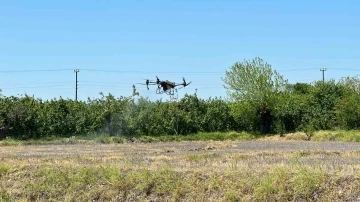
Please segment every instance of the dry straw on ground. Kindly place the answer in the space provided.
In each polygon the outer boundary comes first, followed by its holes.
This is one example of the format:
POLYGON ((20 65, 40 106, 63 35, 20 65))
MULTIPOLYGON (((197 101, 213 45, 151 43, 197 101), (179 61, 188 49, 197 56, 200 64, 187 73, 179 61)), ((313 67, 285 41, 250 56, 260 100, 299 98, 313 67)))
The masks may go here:
POLYGON ((359 190, 360 158, 360 145, 356 143, 340 143, 297 141, 284 142, 278 141, 246 141, 240 142, 226 141, 222 142, 209 141, 205 142, 132 143, 118 144, 68 145, 56 145, 0 147, 0 199, 13 201, 192 201, 348 201, 358 200, 360 194, 359 190))

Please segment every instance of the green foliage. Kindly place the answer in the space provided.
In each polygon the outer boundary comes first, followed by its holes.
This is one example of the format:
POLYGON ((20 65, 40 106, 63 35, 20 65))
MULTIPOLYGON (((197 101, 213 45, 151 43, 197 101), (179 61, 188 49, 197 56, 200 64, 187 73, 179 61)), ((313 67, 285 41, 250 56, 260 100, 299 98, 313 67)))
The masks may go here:
POLYGON ((335 106, 339 99, 343 96, 344 92, 344 88, 340 84, 336 84, 334 80, 326 82, 316 82, 311 92, 311 96, 309 100, 309 104, 308 104, 311 109, 311 113, 308 121, 314 121, 314 123, 317 127, 316 129, 326 130, 331 128, 337 124, 335 114, 335 106))
POLYGON ((345 87, 345 88, 348 92, 357 94, 358 96, 360 93, 360 77, 358 76, 354 76, 356 77, 347 77, 340 79, 339 84, 345 87))
MULTIPOLYGON (((217 132, 222 132, 229 131, 231 128, 233 121, 231 115, 231 110, 229 106, 225 101, 220 99, 221 98, 209 98, 208 100, 204 101, 203 102, 205 106, 205 110, 202 111, 203 115, 203 117, 201 120, 201 131, 210 132, 219 131, 217 132)), ((197 116, 201 116, 201 114, 197 116)))
POLYGON ((340 100, 337 104, 335 108, 337 111, 337 119, 339 123, 343 128, 348 129, 359 129, 360 127, 360 121, 359 123, 360 117, 360 99, 359 95, 351 94, 353 95, 347 96, 347 97, 340 100))
POLYGON ((313 132, 319 130, 331 130, 339 128, 353 129, 357 129, 360 116, 358 115, 360 107, 360 100, 358 96, 350 85, 339 82, 337 83, 333 80, 324 82, 320 81, 312 84, 298 84, 292 85, 291 90, 283 93, 279 98, 274 109, 275 124, 281 125, 272 132, 279 133, 282 129, 286 132, 303 131, 311 138, 313 132))
POLYGON ((257 129, 257 116, 255 107, 251 105, 247 102, 234 102, 228 104, 230 109, 230 113, 232 120, 232 129, 238 131, 256 131, 257 129))
POLYGON ((342 97, 336 101, 335 106, 336 118, 337 122, 342 128, 347 129, 359 129, 360 127, 360 122, 359 124, 360 116, 360 81, 357 77, 353 78, 347 78, 340 80, 339 84, 343 86, 344 90, 343 89, 344 92, 342 97))
POLYGON ((260 58, 257 57, 252 60, 246 60, 243 62, 237 62, 231 66, 229 71, 226 71, 226 77, 222 80, 225 82, 225 86, 228 90, 229 96, 235 100, 258 102, 268 103, 273 101, 276 97, 277 93, 283 91, 285 87, 287 82, 277 71, 272 69, 270 64, 265 62, 260 58))
MULTIPOLYGON (((11 137, 1 144, 16 144, 11 140, 46 140, 58 138, 82 137, 97 134, 108 134, 113 138, 104 138, 99 142, 120 142, 124 141, 113 137, 119 136, 124 137, 154 136, 163 137, 183 135, 193 139, 201 139, 201 134, 206 133, 223 135, 230 131, 241 132, 283 134, 291 132, 302 131, 311 139, 315 131, 322 130, 345 129, 349 130, 360 129, 360 79, 356 77, 346 77, 337 82, 333 80, 324 82, 320 81, 309 84, 305 83, 290 84, 276 71, 272 69, 270 65, 259 58, 233 64, 223 80, 230 96, 230 101, 215 97, 206 99, 199 98, 196 94, 191 95, 187 94, 177 102, 173 102, 160 100, 154 101, 141 97, 133 85, 132 96, 115 98, 112 94, 105 95, 100 92, 100 98, 77 101, 62 98, 47 100, 36 99, 27 95, 20 97, 0 97, 0 138, 11 137), (199 138, 194 138, 196 134, 199 138)), ((216 135, 216 139, 222 139, 216 135)), ((75 140, 69 138, 70 142, 75 140)))
POLYGON ((293 85, 292 84, 291 91, 295 94, 300 94, 304 95, 305 94, 309 94, 312 89, 313 86, 309 85, 311 84, 303 83, 297 83, 293 85))
MULTIPOLYGON (((106 95, 101 93, 99 98, 86 101, 79 101, 60 99, 45 100, 35 99, 26 95, 23 97, 0 97, 0 127, 12 127, 10 138, 24 140, 38 139, 67 138, 75 136, 81 136, 96 134, 110 134, 110 136, 138 136, 181 135, 196 134, 200 132, 227 132, 233 129, 234 123, 230 106, 227 102, 219 98, 210 98, 206 100, 198 98, 196 94, 192 95, 186 95, 177 102, 166 102, 159 100, 154 102, 144 98, 139 97, 135 103, 136 93, 129 97, 125 97, 115 98, 112 94, 106 95)), ((104 139, 104 142, 114 142, 114 140, 104 139)))
POLYGON ((273 132, 277 133, 292 132, 296 131, 302 123, 303 116, 307 111, 307 96, 305 95, 289 93, 286 92, 278 96, 278 101, 275 105, 273 111, 273 115, 275 118, 274 124, 275 126, 273 132))
POLYGON ((314 125, 313 123, 309 123, 305 128, 304 130, 306 135, 309 141, 310 140, 312 140, 310 139, 314 136, 315 130, 314 125))
POLYGON ((108 112, 113 119, 110 126, 116 132, 121 132, 127 126, 121 123, 121 116, 119 116, 130 103, 128 98, 122 98, 115 99, 112 95, 104 96, 98 99, 83 102, 61 99, 63 98, 44 101, 40 99, 35 99, 26 95, 23 97, 0 97, 0 126, 12 128, 10 136, 17 139, 37 139, 47 137, 68 137, 76 135, 84 135, 96 132, 103 132, 107 125, 105 117, 108 112))
POLYGON ((225 88, 228 89, 228 94, 233 100, 237 101, 248 102, 256 108, 256 112, 260 126, 260 130, 265 133, 270 132, 273 119, 272 113, 274 105, 276 104, 280 93, 285 91, 287 86, 287 82, 277 71, 272 69, 270 64, 266 63, 260 58, 257 57, 252 60, 246 60, 243 62, 237 62, 231 66, 229 71, 226 71, 226 76, 222 79, 225 83, 225 88))

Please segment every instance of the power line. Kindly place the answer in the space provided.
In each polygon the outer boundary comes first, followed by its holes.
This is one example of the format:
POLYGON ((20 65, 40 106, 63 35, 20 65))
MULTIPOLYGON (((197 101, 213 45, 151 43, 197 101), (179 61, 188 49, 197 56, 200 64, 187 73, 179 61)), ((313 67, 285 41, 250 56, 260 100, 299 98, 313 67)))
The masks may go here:
MULTIPOLYGON (((4 89, 13 88, 40 88, 47 87, 66 86, 70 87, 71 84, 72 86, 73 81, 62 81, 57 82, 39 82, 31 83, 33 82, 21 83, 1 83, 0 85, 5 86, 3 85, 10 86, 12 87, 4 87, 4 89)), ((78 79, 77 84, 78 82, 78 88, 80 83, 82 87, 83 86, 92 86, 107 87, 111 87, 124 86, 130 87, 133 85, 140 87, 144 85, 145 85, 145 83, 137 82, 128 82, 106 81, 83 81, 78 79)), ((197 82, 191 85, 198 86, 203 86, 207 87, 216 86, 222 86, 225 84, 221 82, 197 82)), ((307 81, 314 81, 309 79, 305 80, 297 79, 296 82, 307 81)), ((181 84, 181 82, 174 82, 177 84, 181 84)))
POLYGON ((69 71, 73 69, 40 69, 36 70, 34 69, 32 70, 0 70, 1 73, 20 73, 35 72, 52 72, 65 71, 69 71))
MULTIPOLYGON (((130 86, 134 85, 137 86, 146 85, 145 81, 144 83, 126 82, 114 82, 90 81, 80 81, 78 82, 82 84, 82 86, 86 85, 97 86, 105 86, 103 85, 110 86, 126 85, 130 86)), ((198 86, 201 85, 212 86, 223 85, 223 83, 202 83, 196 82, 196 84, 193 84, 198 86)), ((174 82, 178 85, 182 85, 182 82, 174 82)))
POLYGON ((22 85, 28 86, 29 85, 39 85, 54 84, 63 84, 73 82, 71 81, 64 81, 60 82, 48 82, 32 83, 27 82, 29 83, 9 83, 3 84, 5 83, 0 84, 1 85, 9 85, 13 86, 22 85))
MULTIPOLYGON (((150 71, 136 70, 138 71, 132 70, 114 70, 96 69, 81 69, 82 71, 91 72, 98 72, 117 73, 142 73, 140 74, 147 73, 158 73, 163 74, 161 73, 178 74, 188 73, 201 74, 205 73, 208 74, 224 74, 224 72, 211 72, 207 71, 203 72, 200 71, 196 72, 181 72, 155 71, 150 71)), ((71 71, 74 69, 34 69, 32 70, 0 70, 0 73, 21 73, 40 72, 52 72, 67 71, 71 71)))
MULTIPOLYGON (((34 83, 27 83, 9 84, 5 84, 13 87, 6 87, 3 89, 10 88, 30 88, 45 87, 64 86, 69 86, 64 84, 70 84, 73 82, 69 81, 71 82, 54 82, 34 83)), ((133 85, 138 86, 142 86, 142 84, 133 83, 113 82, 107 82, 87 81, 89 82, 79 81, 78 79, 78 84, 83 84, 80 86, 95 86, 104 87, 108 86, 110 87, 123 86, 127 86, 131 87, 133 85)), ((196 86, 216 86, 223 85, 222 83, 196 83, 196 86)))
POLYGON ((302 69, 275 69, 273 70, 280 71, 303 71, 314 70, 318 68, 304 68, 302 69))
MULTIPOLYGON (((84 68, 86 69, 81 69, 81 71, 90 72, 94 72, 115 73, 119 73, 146 74, 177 74, 215 74, 213 75, 221 74, 221 75, 225 74, 225 71, 219 72, 221 71, 168 71, 154 71, 134 70, 116 70, 96 69, 92 69, 84 68)), ((43 69, 23 70, 0 70, 0 73, 22 73, 41 72, 50 72, 69 71, 73 71, 73 69, 61 68, 63 69, 43 69)), ((318 68, 300 68, 298 69, 275 69, 273 70, 280 71, 303 71, 314 70, 318 68)), ((360 70, 360 68, 330 68, 328 69, 337 70, 360 70)))
POLYGON ((326 68, 329 69, 333 70, 348 71, 360 71, 360 68, 326 68))
MULTIPOLYGON (((135 84, 137 89, 141 90, 146 89, 145 87, 137 84, 137 83, 141 83, 141 79, 139 82, 121 82, 113 81, 115 82, 107 81, 78 81, 78 73, 80 69, 64 69, 51 69, 29 70, 1 70, 0 72, 7 73, 26 72, 47 72, 66 71, 71 70, 76 73, 75 84, 75 101, 78 97, 78 93, 79 83, 81 83, 81 87, 85 89, 96 89, 103 90, 107 89, 111 91, 124 90, 131 89, 131 85, 135 84)), ((51 90, 53 88, 61 88, 65 89, 70 88, 70 86, 64 85, 55 85, 58 84, 72 83, 73 81, 61 81, 57 82, 51 82, 33 83, 15 84, 7 83, 2 85, 7 85, 10 87, 0 88, 6 90, 15 89, 20 90, 29 89, 33 88, 37 90, 43 89, 46 91, 44 88, 50 88, 47 90, 51 90), (31 85, 39 84, 35 86, 31 86, 31 85), (15 86, 17 85, 25 85, 23 86, 15 86)), ((186 87, 185 90, 202 89, 226 89, 223 87, 223 83, 212 83, 198 83, 192 86, 186 87)), ((146 71, 122 70, 124 71, 116 70, 92 69, 84 69, 84 71, 106 72, 111 73, 116 72, 125 74, 126 73, 139 73, 143 74, 150 71, 146 71)), ((187 71, 183 72, 160 72, 162 71, 153 74, 161 73, 163 74, 167 73, 172 74, 183 74, 187 73, 200 74, 204 75, 207 74, 221 74, 218 72, 205 71, 203 72, 197 71, 191 72, 187 71)), ((302 69, 290 69, 276 70, 279 71, 302 71, 313 70, 316 68, 304 68, 302 69)), ((334 70, 360 70, 355 68, 328 68, 334 70)), ((319 70, 322 71, 323 83, 325 78, 326 67, 319 70)))
POLYGON ((189 71, 184 72, 180 72, 162 71, 152 71, 134 70, 113 70, 95 69, 81 69, 82 71, 95 72, 101 72, 118 73, 157 73, 164 74, 162 73, 177 74, 189 73, 200 74, 204 73, 211 74, 219 74, 219 73, 223 74, 226 72, 211 72, 207 71, 203 72, 201 71, 187 72, 189 71))
MULTIPOLYGON (((76 90, 77 91, 79 88, 79 84, 81 84, 81 87, 85 89, 89 87, 90 88, 112 88, 116 90, 117 89, 126 89, 131 88, 132 85, 134 85, 139 89, 146 88, 145 86, 140 84, 141 83, 127 82, 119 82, 113 81, 115 82, 107 81, 79 81, 77 78, 77 83, 75 79, 75 88, 77 88, 75 91, 75 98, 77 94, 76 90)), ((72 88, 71 85, 72 85, 72 81, 69 81, 65 82, 49 82, 25 83, 5 84, 10 87, 2 87, 3 90, 16 89, 21 89, 44 88, 72 88)), ((188 89, 192 89, 193 87, 202 88, 223 88, 224 83, 202 83, 196 82, 191 86, 185 88, 188 89)), ((296 82, 300 82, 303 80, 296 80, 296 82)), ((156 85, 153 87, 156 88, 156 85)))
POLYGON ((1 88, 2 90, 13 89, 27 89, 31 88, 29 89, 34 88, 45 88, 60 87, 65 87, 67 86, 59 85, 45 85, 41 86, 41 85, 39 86, 25 86, 9 87, 1 88))
MULTIPOLYGON (((138 73, 145 74, 143 73, 162 74, 225 74, 225 71, 221 72, 217 71, 212 72, 210 71, 186 71, 182 72, 170 71, 152 71, 134 70, 113 70, 95 69, 81 69, 82 71, 95 72, 99 72, 118 73, 138 73)), ((318 68, 302 68, 300 69, 275 69, 273 70, 282 71, 303 71, 314 70, 318 68)))

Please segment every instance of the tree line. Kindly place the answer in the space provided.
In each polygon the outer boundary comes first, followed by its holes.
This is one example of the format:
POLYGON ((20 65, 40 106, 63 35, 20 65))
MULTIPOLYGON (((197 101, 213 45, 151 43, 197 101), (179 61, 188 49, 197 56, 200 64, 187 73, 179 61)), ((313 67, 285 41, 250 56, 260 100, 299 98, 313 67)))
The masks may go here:
POLYGON ((356 77, 344 78, 337 82, 334 80, 290 84, 268 64, 258 57, 253 59, 235 63, 225 73, 223 80, 228 93, 228 99, 210 97, 206 99, 199 98, 196 94, 187 94, 177 102, 171 102, 159 100, 153 101, 142 97, 137 93, 135 87, 133 95, 126 97, 124 96, 117 98, 110 94, 106 95, 102 94, 100 98, 77 101, 69 99, 60 99, 44 100, 25 95, 21 97, 9 96, 11 97, 0 96, 0 127, 9 132, 5 135, 20 139, 33 139, 51 137, 66 137, 96 133, 126 136, 155 135, 183 135, 206 132, 246 131, 255 133, 272 134, 282 134, 290 132, 310 130, 359 129, 360 125, 360 79, 356 77))

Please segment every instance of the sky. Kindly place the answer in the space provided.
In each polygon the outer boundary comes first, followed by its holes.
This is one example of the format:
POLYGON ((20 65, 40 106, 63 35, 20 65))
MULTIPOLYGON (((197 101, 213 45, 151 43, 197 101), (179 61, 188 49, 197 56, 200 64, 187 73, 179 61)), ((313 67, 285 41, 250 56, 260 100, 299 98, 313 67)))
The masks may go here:
POLYGON ((56 1, 0 0, 0 88, 5 96, 28 94, 42 99, 63 98, 75 99, 75 76, 74 69, 79 69, 78 78, 78 100, 100 97, 99 92, 110 93, 116 97, 132 95, 132 85, 135 84, 140 95, 152 99, 168 99, 168 95, 156 95, 156 86, 150 86, 150 90, 139 84, 157 76, 162 80, 170 80, 178 83, 182 83, 182 77, 193 83, 177 92, 180 99, 185 93, 193 94, 197 88, 197 95, 203 98, 227 96, 222 79, 233 63, 260 57, 292 83, 299 82, 311 82, 323 79, 320 68, 326 68, 325 79, 337 79, 348 76, 357 76, 360 71, 360 0, 295 0, 291 1, 279 0, 232 0, 194 0, 173 1, 157 0, 130 1, 112 0, 68 0, 56 1))

